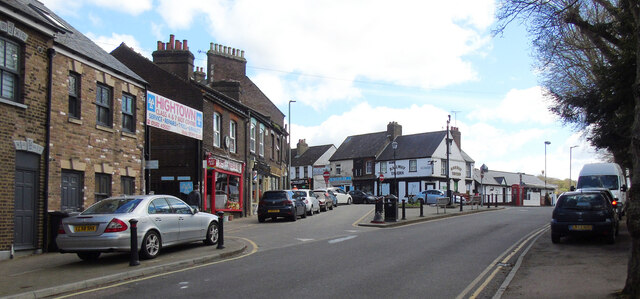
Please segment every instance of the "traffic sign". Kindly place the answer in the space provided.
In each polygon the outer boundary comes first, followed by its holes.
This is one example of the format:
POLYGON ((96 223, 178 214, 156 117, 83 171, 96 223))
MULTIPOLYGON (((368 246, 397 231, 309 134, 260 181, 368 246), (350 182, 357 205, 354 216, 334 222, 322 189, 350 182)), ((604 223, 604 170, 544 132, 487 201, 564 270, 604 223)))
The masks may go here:
POLYGON ((330 178, 330 174, 329 171, 324 171, 323 176, 324 179, 326 184, 328 184, 329 178, 330 178))
POLYGON ((383 174, 381 173, 379 176, 379 181, 382 182, 383 182, 384 178, 383 174))

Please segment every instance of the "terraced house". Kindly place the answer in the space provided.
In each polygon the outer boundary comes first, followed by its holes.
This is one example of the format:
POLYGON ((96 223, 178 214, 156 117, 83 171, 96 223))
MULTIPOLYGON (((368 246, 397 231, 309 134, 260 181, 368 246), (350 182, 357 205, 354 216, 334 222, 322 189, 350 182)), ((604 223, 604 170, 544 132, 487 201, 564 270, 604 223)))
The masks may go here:
POLYGON ((144 135, 144 104, 145 82, 139 77, 39 2, 30 0, 9 0, 0 2, 0 97, 0 137, 0 174, 3 178, 0 190, 0 258, 8 258, 16 251, 39 251, 46 248, 53 241, 51 232, 58 229, 48 224, 51 213, 77 211, 109 195, 124 193, 144 193, 142 170, 144 135))

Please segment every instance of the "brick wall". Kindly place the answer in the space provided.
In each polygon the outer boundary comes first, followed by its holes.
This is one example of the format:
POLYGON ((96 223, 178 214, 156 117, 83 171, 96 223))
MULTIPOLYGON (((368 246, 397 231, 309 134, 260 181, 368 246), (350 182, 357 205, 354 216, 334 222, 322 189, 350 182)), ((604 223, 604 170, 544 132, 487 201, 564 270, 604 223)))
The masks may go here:
MULTIPOLYGON (((2 37, 20 44, 20 70, 21 74, 19 96, 24 106, 13 105, 9 103, 0 103, 0 251, 8 251, 14 242, 14 209, 15 167, 16 148, 13 141, 25 141, 31 138, 36 145, 46 146, 46 141, 47 81, 48 65, 47 50, 52 44, 52 40, 27 26, 0 13, 0 21, 5 21, 13 22, 17 28, 25 32, 29 36, 25 44, 0 32, 2 37)), ((36 247, 42 247, 43 241, 43 233, 44 179, 44 164, 47 159, 41 158, 39 168, 36 209, 36 247)))

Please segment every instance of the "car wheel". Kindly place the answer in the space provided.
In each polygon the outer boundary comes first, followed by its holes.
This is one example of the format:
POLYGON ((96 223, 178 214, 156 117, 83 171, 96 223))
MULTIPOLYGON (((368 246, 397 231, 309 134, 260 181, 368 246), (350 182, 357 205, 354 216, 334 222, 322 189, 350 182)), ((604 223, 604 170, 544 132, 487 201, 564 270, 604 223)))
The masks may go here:
MULTIPOLYGON (((303 211, 302 216, 301 214, 301 218, 307 218, 307 214, 306 211, 303 211)), ((296 212, 297 214, 297 209, 296 212)))
POLYGON ((159 235, 156 231, 149 231, 144 237, 142 243, 141 253, 141 257, 145 259, 151 259, 155 258, 158 254, 161 248, 161 243, 159 235))
POLYGON ((552 243, 556 244, 560 242, 560 236, 561 235, 552 233, 551 235, 552 243))
POLYGON ((313 207, 311 207, 311 209, 307 212, 306 212, 308 216, 313 216, 313 207))
POLYGON ((258 220, 260 224, 261 223, 265 222, 265 217, 263 216, 258 216, 258 220))
POLYGON ((94 261, 98 259, 101 254, 100 252, 78 252, 77 254, 80 259, 84 261, 94 261))
POLYGON ((218 223, 216 222, 211 222, 207 230, 206 240, 205 238, 204 243, 207 245, 213 245, 217 244, 218 240, 219 232, 218 223))
POLYGON ((333 210, 333 204, 331 204, 331 207, 330 205, 329 210, 333 210))
POLYGON ((294 209, 294 212, 292 216, 290 218, 291 221, 294 222, 297 220, 297 213, 294 209))
POLYGON ((347 205, 350 205, 352 203, 352 199, 350 198, 348 198, 347 203, 347 205))

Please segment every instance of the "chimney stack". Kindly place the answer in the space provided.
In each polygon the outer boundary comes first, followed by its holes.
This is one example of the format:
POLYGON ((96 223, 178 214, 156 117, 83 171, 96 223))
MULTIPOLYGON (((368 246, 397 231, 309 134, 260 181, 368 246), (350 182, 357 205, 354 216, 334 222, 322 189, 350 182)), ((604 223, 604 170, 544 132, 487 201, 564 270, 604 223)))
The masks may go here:
POLYGON ((299 139, 298 143, 297 144, 297 156, 301 156, 302 155, 308 150, 308 146, 305 139, 299 139))
POLYGON ((398 122, 393 121, 391 122, 389 122, 387 126, 387 134, 389 137, 389 141, 392 142, 397 137, 402 135, 402 126, 397 123, 398 122))
POLYGON ((210 82, 228 80, 239 81, 243 80, 246 75, 246 60, 244 57, 244 51, 236 48, 225 46, 220 44, 210 43, 210 48, 207 52, 207 77, 210 82), (214 68, 216 72, 213 72, 214 68))
POLYGON ((187 40, 180 41, 175 39, 175 37, 172 33, 169 40, 165 45, 162 41, 158 41, 158 49, 152 53, 154 63, 166 70, 188 80, 194 77, 194 56, 188 49, 187 40))
POLYGON ((461 132, 460 132, 458 127, 451 127, 450 130, 450 132, 454 141, 458 146, 461 150, 462 149, 461 144, 461 132))

